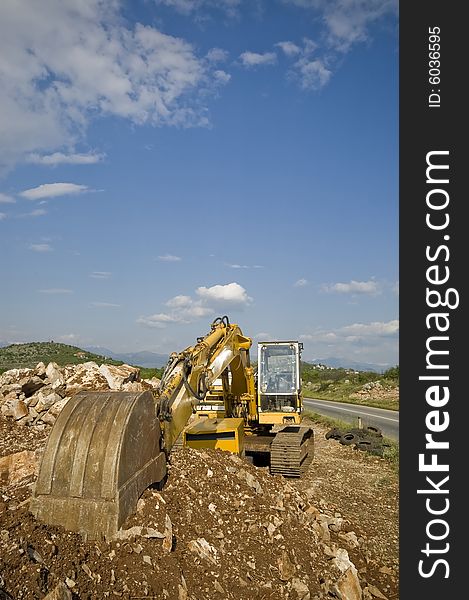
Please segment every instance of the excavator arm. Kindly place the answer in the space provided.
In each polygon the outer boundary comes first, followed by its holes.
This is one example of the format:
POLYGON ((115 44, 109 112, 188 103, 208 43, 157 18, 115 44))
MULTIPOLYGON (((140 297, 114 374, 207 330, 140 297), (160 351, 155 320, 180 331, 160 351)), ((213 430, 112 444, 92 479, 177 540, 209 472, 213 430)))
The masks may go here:
POLYGON ((39 519, 49 524, 64 526, 67 530, 78 531, 89 539, 112 538, 127 517, 135 511, 138 498, 149 485, 165 480, 169 452, 188 421, 197 403, 201 401, 214 381, 230 366, 237 392, 250 400, 249 409, 255 411, 254 377, 249 362, 251 339, 244 336, 238 326, 229 322, 227 316, 217 318, 212 324, 210 331, 195 344, 178 353, 171 354, 156 394, 149 392, 80 392, 69 401, 55 422, 47 442, 30 506, 31 512, 39 519))

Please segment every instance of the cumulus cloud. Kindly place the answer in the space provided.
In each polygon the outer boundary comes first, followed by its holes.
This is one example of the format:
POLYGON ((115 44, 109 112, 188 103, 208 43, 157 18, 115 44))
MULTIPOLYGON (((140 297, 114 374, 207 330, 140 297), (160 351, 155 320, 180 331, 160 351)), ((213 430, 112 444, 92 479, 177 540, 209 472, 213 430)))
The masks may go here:
POLYGON ((7 194, 1 193, 0 194, 0 204, 4 204, 15 203, 15 199, 11 196, 7 194))
POLYGON ((19 194, 20 196, 30 200, 39 200, 37 199, 56 197, 65 195, 78 194, 89 190, 88 186, 71 183, 51 183, 49 184, 42 184, 34 188, 25 190, 19 194))
POLYGON ((26 157, 26 161, 33 164, 37 164, 49 166, 56 166, 62 164, 81 164, 81 165, 98 163, 104 159, 105 155, 97 153, 79 153, 65 154, 61 152, 57 152, 47 155, 41 155, 37 153, 33 153, 26 157))
POLYGON ((226 50, 218 48, 213 48, 208 51, 206 58, 209 62, 214 63, 224 62, 228 59, 229 55, 229 54, 226 50))
POLYGON ((323 330, 319 329, 311 333, 306 333, 299 336, 308 346, 307 350, 310 354, 314 352, 317 357, 325 358, 330 356, 339 357, 345 357, 377 364, 388 363, 397 365, 398 347, 399 322, 397 319, 385 322, 355 323, 332 330, 323 330))
MULTIPOLYGON (((149 123, 155 126, 206 126, 208 122, 206 106, 201 100, 222 78, 213 78, 213 64, 204 57, 198 57, 192 45, 183 39, 166 34, 154 27, 125 22, 120 12, 122 4, 118 1, 89 0, 78 2, 74 0, 21 0, 21 2, 0 2, 0 55, 5 58, 0 63, 0 166, 5 170, 32 155, 34 160, 58 162, 95 160, 94 155, 76 155, 68 159, 59 150, 75 146, 86 138, 87 127, 94 118, 115 116, 137 124, 149 123)), ((236 3, 226 0, 226 9, 236 8, 236 3)), ((180 0, 180 6, 193 4, 180 0)))
POLYGON ((277 60, 277 56, 275 52, 256 53, 251 51, 247 51, 242 53, 239 57, 241 64, 245 67, 250 68, 260 66, 271 65, 275 64, 277 60))
POLYGON ((50 244, 44 243, 40 243, 42 244, 30 244, 29 249, 35 252, 43 253, 52 251, 52 246, 51 248, 50 244))
POLYGON ((381 291, 380 285, 375 280, 363 281, 357 281, 353 280, 347 283, 323 284, 322 289, 323 291, 331 293, 351 294, 378 295, 381 291))
POLYGON ((328 46, 339 52, 347 52, 354 43, 367 41, 370 36, 369 30, 370 25, 389 14, 397 14, 398 6, 397 0, 282 0, 287 4, 291 4, 311 10, 314 16, 319 14, 325 27, 325 36, 328 46))
POLYGON ((111 277, 112 273, 110 272, 98 271, 96 271, 91 273, 90 277, 96 279, 108 279, 111 277))
POLYGON ((1 212, 0 213, 0 221, 6 219, 7 217, 7 215, 5 213, 1 212))
POLYGON ((294 287, 303 287, 309 284, 308 280, 304 278, 300 278, 294 283, 294 287))
POLYGON ((186 324, 198 319, 212 315, 222 306, 233 309, 239 309, 249 304, 252 300, 247 294, 246 290, 237 283, 232 283, 225 285, 217 285, 210 287, 200 287, 196 289, 196 298, 186 295, 178 295, 168 300, 165 304, 170 310, 166 312, 161 312, 147 316, 142 316, 137 319, 137 323, 152 328, 162 328, 175 323, 182 324, 186 324))
POLYGON ((216 80, 222 84, 225 84, 229 82, 231 78, 231 75, 226 72, 222 70, 215 70, 213 74, 216 80))
POLYGON ((346 335, 350 335, 362 337, 367 336, 393 336, 397 334, 399 330, 399 320, 393 320, 388 322, 372 322, 367 324, 361 323, 356 323, 342 328, 341 332, 346 335))
POLYGON ((228 304, 236 304, 241 306, 249 304, 252 300, 247 294, 246 290, 242 286, 235 282, 224 285, 215 285, 208 288, 203 286, 196 289, 196 294, 206 301, 209 302, 228 304))
POLYGON ((275 44, 275 46, 280 47, 286 56, 291 57, 296 55, 300 53, 300 47, 298 46, 294 43, 290 41, 283 41, 275 44))
POLYGON ((166 255, 162 255, 158 256, 158 260, 160 261, 167 262, 175 262, 183 260, 181 258, 181 257, 169 254, 164 254, 166 255))

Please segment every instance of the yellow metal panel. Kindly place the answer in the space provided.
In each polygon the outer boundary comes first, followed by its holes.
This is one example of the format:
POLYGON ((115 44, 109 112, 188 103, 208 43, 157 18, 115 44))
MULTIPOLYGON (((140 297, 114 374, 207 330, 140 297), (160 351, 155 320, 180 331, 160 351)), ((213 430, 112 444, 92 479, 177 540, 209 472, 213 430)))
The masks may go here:
POLYGON ((299 424, 301 421, 301 417, 298 413, 294 412, 288 412, 290 413, 282 412, 265 412, 259 413, 259 424, 286 424, 290 423, 299 424))
POLYGON ((244 446, 244 423, 242 418, 226 418, 224 419, 202 418, 183 431, 183 444, 189 447, 199 449, 218 449, 238 454, 242 453, 244 446))

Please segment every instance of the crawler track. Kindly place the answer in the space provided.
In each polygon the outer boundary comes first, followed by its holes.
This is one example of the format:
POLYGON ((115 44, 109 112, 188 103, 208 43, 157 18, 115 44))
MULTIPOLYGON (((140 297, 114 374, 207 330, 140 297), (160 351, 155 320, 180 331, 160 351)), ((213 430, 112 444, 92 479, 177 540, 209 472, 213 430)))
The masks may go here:
POLYGON ((314 434, 311 428, 303 426, 288 426, 278 432, 271 444, 270 467, 271 474, 279 474, 286 477, 300 477, 307 469, 313 460, 314 454, 314 434))

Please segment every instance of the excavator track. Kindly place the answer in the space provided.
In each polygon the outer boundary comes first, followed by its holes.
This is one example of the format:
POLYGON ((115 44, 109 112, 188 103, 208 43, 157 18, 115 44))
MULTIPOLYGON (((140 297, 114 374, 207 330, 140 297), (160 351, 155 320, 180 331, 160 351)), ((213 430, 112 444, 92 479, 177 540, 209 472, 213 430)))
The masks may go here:
POLYGON ((300 477, 308 468, 314 457, 314 433, 312 428, 304 426, 287 426, 276 434, 270 447, 270 472, 273 474, 279 474, 285 477, 300 477))

